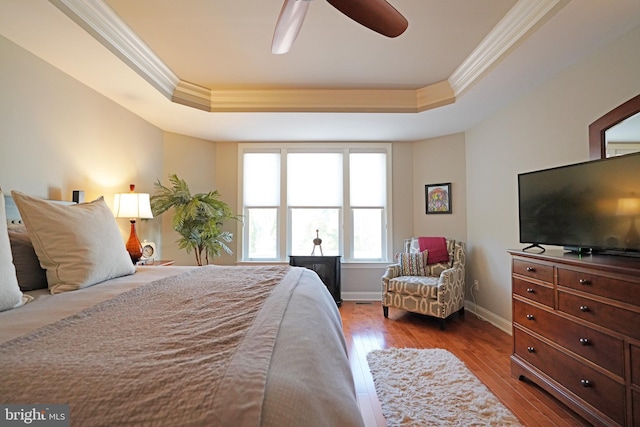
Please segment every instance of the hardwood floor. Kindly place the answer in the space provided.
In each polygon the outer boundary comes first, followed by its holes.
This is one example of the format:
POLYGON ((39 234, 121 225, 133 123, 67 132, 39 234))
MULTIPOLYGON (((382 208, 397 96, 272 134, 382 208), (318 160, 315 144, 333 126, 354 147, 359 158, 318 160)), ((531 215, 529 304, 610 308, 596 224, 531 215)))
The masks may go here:
POLYGON ((440 331, 437 319, 390 308, 388 320, 383 317, 380 302, 366 303, 344 302, 340 310, 360 407, 367 427, 386 425, 376 393, 365 356, 370 350, 395 347, 422 348, 443 348, 455 354, 520 420, 526 426, 589 426, 586 422, 555 399, 531 383, 521 381, 511 377, 509 357, 512 352, 512 337, 467 311, 463 317, 455 315, 447 321, 446 331, 440 331))

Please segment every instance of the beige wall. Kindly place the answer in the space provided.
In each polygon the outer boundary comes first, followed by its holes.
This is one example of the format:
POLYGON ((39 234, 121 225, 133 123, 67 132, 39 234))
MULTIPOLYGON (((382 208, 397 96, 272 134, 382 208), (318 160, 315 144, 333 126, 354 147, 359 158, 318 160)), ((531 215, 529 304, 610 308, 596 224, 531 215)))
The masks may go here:
MULTIPOLYGON (((163 148, 160 130, 61 72, 4 38, 0 37, 0 157, 0 185, 4 191, 18 190, 31 195, 54 199, 71 200, 72 191, 76 189, 85 190, 86 201, 103 195, 110 207, 115 193, 129 191, 129 184, 134 183, 139 192, 151 192, 153 182, 162 168, 163 148)), ((137 231, 141 238, 155 239, 159 234, 159 220, 139 222, 137 231)), ((129 235, 129 220, 118 219, 124 239, 129 235)))
POLYGON ((466 223, 466 177, 465 154, 465 135, 461 133, 413 143, 413 193, 414 207, 413 236, 447 236, 457 240, 466 241, 467 236, 466 223), (452 203, 452 214, 426 214, 425 197, 425 185, 442 183, 451 183, 452 203))
MULTIPOLYGON (((221 199, 225 201, 232 209, 237 214, 241 214, 241 208, 238 203, 238 144, 234 142, 217 142, 216 163, 216 176, 217 188, 221 195, 221 199)), ((223 254, 220 258, 216 259, 216 264, 234 265, 240 254, 238 252, 239 248, 238 241, 241 222, 232 221, 225 224, 224 229, 234 234, 234 240, 229 245, 233 252, 233 255, 223 254)))
MULTIPOLYGON (((192 194, 203 193, 216 190, 216 143, 207 140, 166 132, 164 136, 164 159, 162 171, 162 176, 157 176, 155 180, 159 179, 164 186, 170 186, 169 175, 175 174, 180 178, 186 181, 192 194)), ((178 265, 196 265, 195 254, 179 249, 177 242, 180 236, 171 228, 171 217, 174 210, 168 210, 162 217, 162 236, 161 253, 163 258, 175 260, 178 265)))
POLYGON ((524 248, 519 242, 518 225, 517 173, 588 160, 588 125, 606 112, 640 92, 640 26, 617 41, 599 50, 595 54, 572 66, 466 132, 468 263, 468 278, 479 280, 480 290, 476 296, 479 309, 511 321, 510 259, 506 251, 510 248, 524 248))

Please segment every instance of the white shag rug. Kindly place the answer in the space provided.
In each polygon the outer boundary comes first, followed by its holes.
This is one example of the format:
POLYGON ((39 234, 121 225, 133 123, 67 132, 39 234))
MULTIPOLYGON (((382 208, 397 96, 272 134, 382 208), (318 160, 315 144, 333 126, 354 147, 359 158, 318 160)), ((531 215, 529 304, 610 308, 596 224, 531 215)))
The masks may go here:
POLYGON ((373 377, 376 390, 388 426, 521 426, 520 422, 456 356, 446 350, 436 349, 391 348, 382 350, 374 350, 367 354, 367 360, 373 377))

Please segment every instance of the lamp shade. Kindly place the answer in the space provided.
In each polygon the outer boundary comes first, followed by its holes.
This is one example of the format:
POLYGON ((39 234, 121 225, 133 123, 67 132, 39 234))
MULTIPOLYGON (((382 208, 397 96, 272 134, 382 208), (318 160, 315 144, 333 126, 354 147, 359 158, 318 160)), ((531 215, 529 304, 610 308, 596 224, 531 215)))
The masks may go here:
POLYGON ((115 195, 114 200, 114 206, 113 210, 115 218, 153 218, 153 217, 150 205, 150 196, 146 193, 120 193, 115 195))
POLYGON ((640 214, 640 198, 623 198, 618 200, 617 209, 616 215, 632 216, 640 214))

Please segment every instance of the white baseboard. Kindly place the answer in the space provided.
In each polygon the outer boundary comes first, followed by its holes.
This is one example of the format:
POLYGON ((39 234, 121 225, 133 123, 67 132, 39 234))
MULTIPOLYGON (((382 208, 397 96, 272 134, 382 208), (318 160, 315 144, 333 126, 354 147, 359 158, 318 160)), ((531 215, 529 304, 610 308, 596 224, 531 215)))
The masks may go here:
POLYGON ((382 296, 381 295, 381 291, 376 292, 341 292, 341 296, 344 301, 381 301, 382 296))
MULTIPOLYGON (((465 310, 473 313, 483 320, 487 321, 496 327, 509 335, 512 335, 512 326, 511 322, 479 306, 477 306, 471 301, 465 300, 464 304, 465 310)), ((341 295, 344 301, 381 301, 381 296, 380 292, 342 292, 341 295)))
POLYGON ((479 306, 476 306, 472 301, 465 300, 464 306, 466 311, 469 311, 475 314, 480 318, 491 323, 491 324, 509 335, 512 335, 512 323, 509 321, 479 306))

